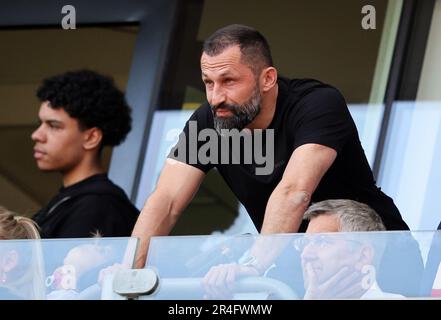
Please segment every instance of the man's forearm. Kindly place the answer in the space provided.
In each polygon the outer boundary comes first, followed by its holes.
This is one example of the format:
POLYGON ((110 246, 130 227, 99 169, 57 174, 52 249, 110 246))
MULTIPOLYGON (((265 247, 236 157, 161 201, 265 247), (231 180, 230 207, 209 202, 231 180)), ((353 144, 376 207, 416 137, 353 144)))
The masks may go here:
POLYGON ((132 236, 140 238, 135 264, 135 268, 143 268, 145 264, 151 236, 157 236, 168 235, 175 224, 177 219, 177 214, 173 212, 172 203, 165 197, 160 196, 162 195, 153 194, 148 200, 140 214, 133 231, 132 236))
POLYGON ((261 231, 262 234, 280 233, 290 233, 297 232, 303 219, 303 215, 307 208, 310 200, 310 194, 305 191, 287 187, 278 186, 271 195, 267 204, 263 225, 261 231))

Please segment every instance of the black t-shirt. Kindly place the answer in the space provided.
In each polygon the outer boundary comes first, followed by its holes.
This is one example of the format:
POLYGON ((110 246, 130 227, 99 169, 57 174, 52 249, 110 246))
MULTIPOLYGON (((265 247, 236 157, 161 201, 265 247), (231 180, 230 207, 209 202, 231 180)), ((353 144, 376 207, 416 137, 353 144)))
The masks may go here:
MULTIPOLYGON (((253 160, 251 164, 222 164, 221 159, 216 163, 203 164, 199 161, 189 161, 190 146, 185 151, 186 157, 178 156, 182 144, 191 145, 188 121, 185 126, 178 143, 168 156, 191 165, 205 172, 215 167, 247 210, 257 229, 261 228, 268 199, 281 179, 287 164, 294 150, 301 145, 312 143, 323 145, 337 150, 337 157, 320 182, 312 196, 312 203, 328 199, 352 199, 369 205, 378 212, 388 230, 404 230, 408 229, 392 199, 376 187, 373 175, 361 145, 356 127, 343 97, 337 89, 313 79, 292 79, 278 78, 279 88, 275 113, 268 129, 274 129, 274 171, 268 175, 256 175, 255 169, 262 163, 253 160)), ((197 133, 206 128, 214 128, 213 114, 207 102, 197 109, 189 120, 197 122, 197 133)), ((197 142, 198 151, 206 142, 202 140, 197 142)), ((218 154, 222 154, 221 147, 218 154)))
POLYGON ((68 187, 60 189, 58 194, 43 208, 32 219, 39 225, 42 238, 77 238, 90 237, 98 233, 102 236, 107 237, 115 237, 130 236, 137 219, 139 212, 129 200, 123 190, 114 184, 108 179, 106 174, 97 174, 68 187))

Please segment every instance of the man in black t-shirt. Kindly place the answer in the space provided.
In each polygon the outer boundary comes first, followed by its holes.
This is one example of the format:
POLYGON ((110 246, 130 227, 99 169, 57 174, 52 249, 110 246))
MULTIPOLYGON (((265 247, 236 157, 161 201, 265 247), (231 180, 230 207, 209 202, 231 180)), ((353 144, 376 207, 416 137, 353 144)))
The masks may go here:
MULTIPOLYGON (((330 199, 352 199, 369 205, 379 213, 387 229, 408 229, 393 201, 376 187, 374 179, 360 142, 357 131, 344 99, 338 90, 329 85, 310 79, 289 80, 278 76, 273 64, 268 43, 256 29, 240 25, 231 25, 217 31, 205 41, 201 61, 202 79, 206 86, 207 102, 195 111, 186 125, 178 143, 166 161, 155 191, 147 201, 132 234, 141 238, 141 244, 137 261, 137 267, 143 266, 150 236, 168 233, 210 169, 215 167, 247 210, 260 233, 287 233, 305 230, 305 225, 301 225, 303 214, 310 203, 330 199), (243 160, 249 152, 246 145, 251 143, 255 149, 257 140, 263 142, 270 168, 265 174, 258 173, 258 169, 262 169, 262 155, 253 151, 253 160, 235 162, 231 157, 243 160), (232 147, 221 148, 230 137, 225 133, 236 128, 243 136, 240 145, 243 149, 238 152, 232 147), (218 134, 215 139, 211 133, 215 130, 218 134)), ((253 260, 265 265, 270 259, 258 250, 252 253, 253 260)))
POLYGON ((104 146, 115 146, 122 142, 131 128, 130 109, 125 100, 123 92, 116 88, 112 79, 87 70, 69 72, 46 79, 36 94, 41 102, 39 113, 40 126, 32 133, 32 139, 35 143, 34 154, 38 168, 43 171, 58 172, 62 174, 63 186, 55 197, 32 218, 39 225, 42 238, 73 238, 90 237, 96 235, 108 237, 129 236, 138 216, 138 211, 129 200, 123 190, 110 181, 102 168, 101 153, 104 146))

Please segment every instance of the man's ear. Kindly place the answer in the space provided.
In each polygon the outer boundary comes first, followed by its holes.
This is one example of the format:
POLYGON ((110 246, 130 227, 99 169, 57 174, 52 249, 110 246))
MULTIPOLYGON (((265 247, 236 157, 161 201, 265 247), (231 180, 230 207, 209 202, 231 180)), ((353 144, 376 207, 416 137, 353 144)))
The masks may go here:
POLYGON ((84 140, 83 147, 87 150, 91 150, 99 147, 100 144, 102 140, 103 136, 101 129, 97 128, 98 127, 95 127, 85 130, 84 135, 84 140))
POLYGON ((277 70, 273 67, 268 67, 264 69, 263 69, 261 73, 260 79, 261 89, 263 93, 265 93, 271 90, 277 83, 277 70))

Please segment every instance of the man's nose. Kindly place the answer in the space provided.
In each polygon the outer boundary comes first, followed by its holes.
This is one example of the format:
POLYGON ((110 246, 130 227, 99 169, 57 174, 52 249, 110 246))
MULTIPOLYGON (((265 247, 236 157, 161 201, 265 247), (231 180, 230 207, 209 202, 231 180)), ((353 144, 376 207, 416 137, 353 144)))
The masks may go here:
POLYGON ((219 86, 217 86, 215 85, 211 93, 210 101, 209 101, 211 106, 214 107, 216 107, 220 105, 226 101, 226 95, 224 90, 219 86))
POLYGON ((31 139, 36 142, 40 142, 44 141, 44 137, 45 137, 42 127, 42 125, 40 125, 31 135, 31 139))

